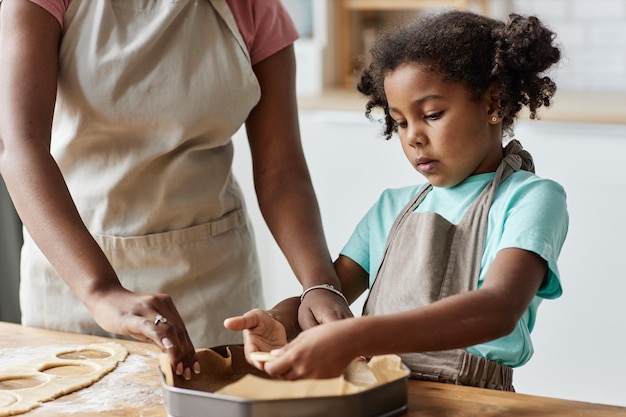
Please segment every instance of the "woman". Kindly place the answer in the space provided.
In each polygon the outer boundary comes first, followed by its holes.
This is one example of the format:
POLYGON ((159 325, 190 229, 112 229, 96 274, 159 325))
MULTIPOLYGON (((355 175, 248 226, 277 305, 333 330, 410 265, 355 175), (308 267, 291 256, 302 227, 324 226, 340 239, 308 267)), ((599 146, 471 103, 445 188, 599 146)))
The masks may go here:
MULTIPOLYGON (((295 96, 295 66, 292 42, 298 37, 279 0, 147 2, 143 1, 4 0, 0 5, 0 108, 0 170, 25 228, 20 296, 23 324, 77 332, 118 334, 151 341, 168 353, 177 372, 190 379, 192 369, 199 373, 193 345, 210 345, 236 342, 221 326, 222 319, 261 303, 260 279, 253 239, 240 190, 231 173, 232 149, 231 137, 245 121, 253 159, 255 184, 259 205, 268 225, 304 288, 323 283, 339 286, 322 233, 319 212, 300 144, 295 96)), ((346 304, 332 293, 315 295, 300 311, 303 327, 351 315, 346 304)))

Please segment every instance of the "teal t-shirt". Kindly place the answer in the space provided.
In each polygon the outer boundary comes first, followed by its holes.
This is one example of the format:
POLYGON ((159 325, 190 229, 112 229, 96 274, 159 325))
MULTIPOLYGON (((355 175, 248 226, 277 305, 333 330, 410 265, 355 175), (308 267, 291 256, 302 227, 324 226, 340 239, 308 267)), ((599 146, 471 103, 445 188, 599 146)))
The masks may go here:
MULTIPOLYGON (((567 211, 565 191, 559 184, 551 180, 543 179, 528 171, 518 171, 509 176, 500 186, 495 196, 489 213, 485 244, 479 278, 479 288, 498 251, 507 248, 518 248, 534 252, 547 261, 548 267, 547 279, 512 333, 499 339, 466 348, 470 353, 514 367, 521 366, 529 360, 534 352, 530 334, 534 326, 537 311, 542 299, 554 299, 562 294, 557 264, 557 260, 567 233, 569 220, 567 211)), ((402 209, 423 185, 385 190, 378 200, 359 223, 341 253, 355 261, 370 274, 370 288, 379 267, 388 234, 395 219, 402 209)), ((460 184, 449 188, 434 187, 415 211, 422 212, 435 212, 457 225, 465 212, 484 188, 494 178, 494 173, 473 175, 460 184)))

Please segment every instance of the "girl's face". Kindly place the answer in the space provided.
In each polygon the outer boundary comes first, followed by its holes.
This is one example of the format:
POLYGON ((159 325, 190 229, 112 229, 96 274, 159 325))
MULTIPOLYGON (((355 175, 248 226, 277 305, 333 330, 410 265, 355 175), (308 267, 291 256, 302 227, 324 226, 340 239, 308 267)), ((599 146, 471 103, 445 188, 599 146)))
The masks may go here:
POLYGON ((410 162, 432 185, 442 187, 452 187, 462 182, 471 175, 495 171, 502 159, 502 131, 499 117, 495 122, 491 119, 497 115, 497 98, 488 93, 478 101, 470 99, 468 90, 461 84, 446 82, 435 72, 427 70, 419 64, 404 64, 385 77, 384 86, 391 116, 397 124, 398 132, 404 152, 410 162))

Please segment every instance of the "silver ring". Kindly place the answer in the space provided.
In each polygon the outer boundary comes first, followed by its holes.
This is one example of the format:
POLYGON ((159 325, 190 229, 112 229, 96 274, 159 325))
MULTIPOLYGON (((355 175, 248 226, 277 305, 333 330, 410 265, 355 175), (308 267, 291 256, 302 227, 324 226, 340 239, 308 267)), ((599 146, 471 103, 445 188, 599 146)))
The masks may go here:
POLYGON ((159 314, 157 314, 156 318, 155 316, 154 324, 157 325, 160 323, 166 323, 167 321, 167 319, 161 315, 159 314))

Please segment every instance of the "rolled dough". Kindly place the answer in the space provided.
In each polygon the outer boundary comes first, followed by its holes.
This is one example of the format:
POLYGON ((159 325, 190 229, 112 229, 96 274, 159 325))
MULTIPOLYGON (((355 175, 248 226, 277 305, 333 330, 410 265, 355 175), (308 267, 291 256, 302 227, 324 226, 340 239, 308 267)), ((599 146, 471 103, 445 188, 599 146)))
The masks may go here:
POLYGON ((93 344, 82 346, 72 349, 60 351, 0 370, 0 416, 11 416, 27 412, 41 405, 42 403, 91 385, 113 369, 127 357, 127 350, 120 344, 112 343, 93 344))

